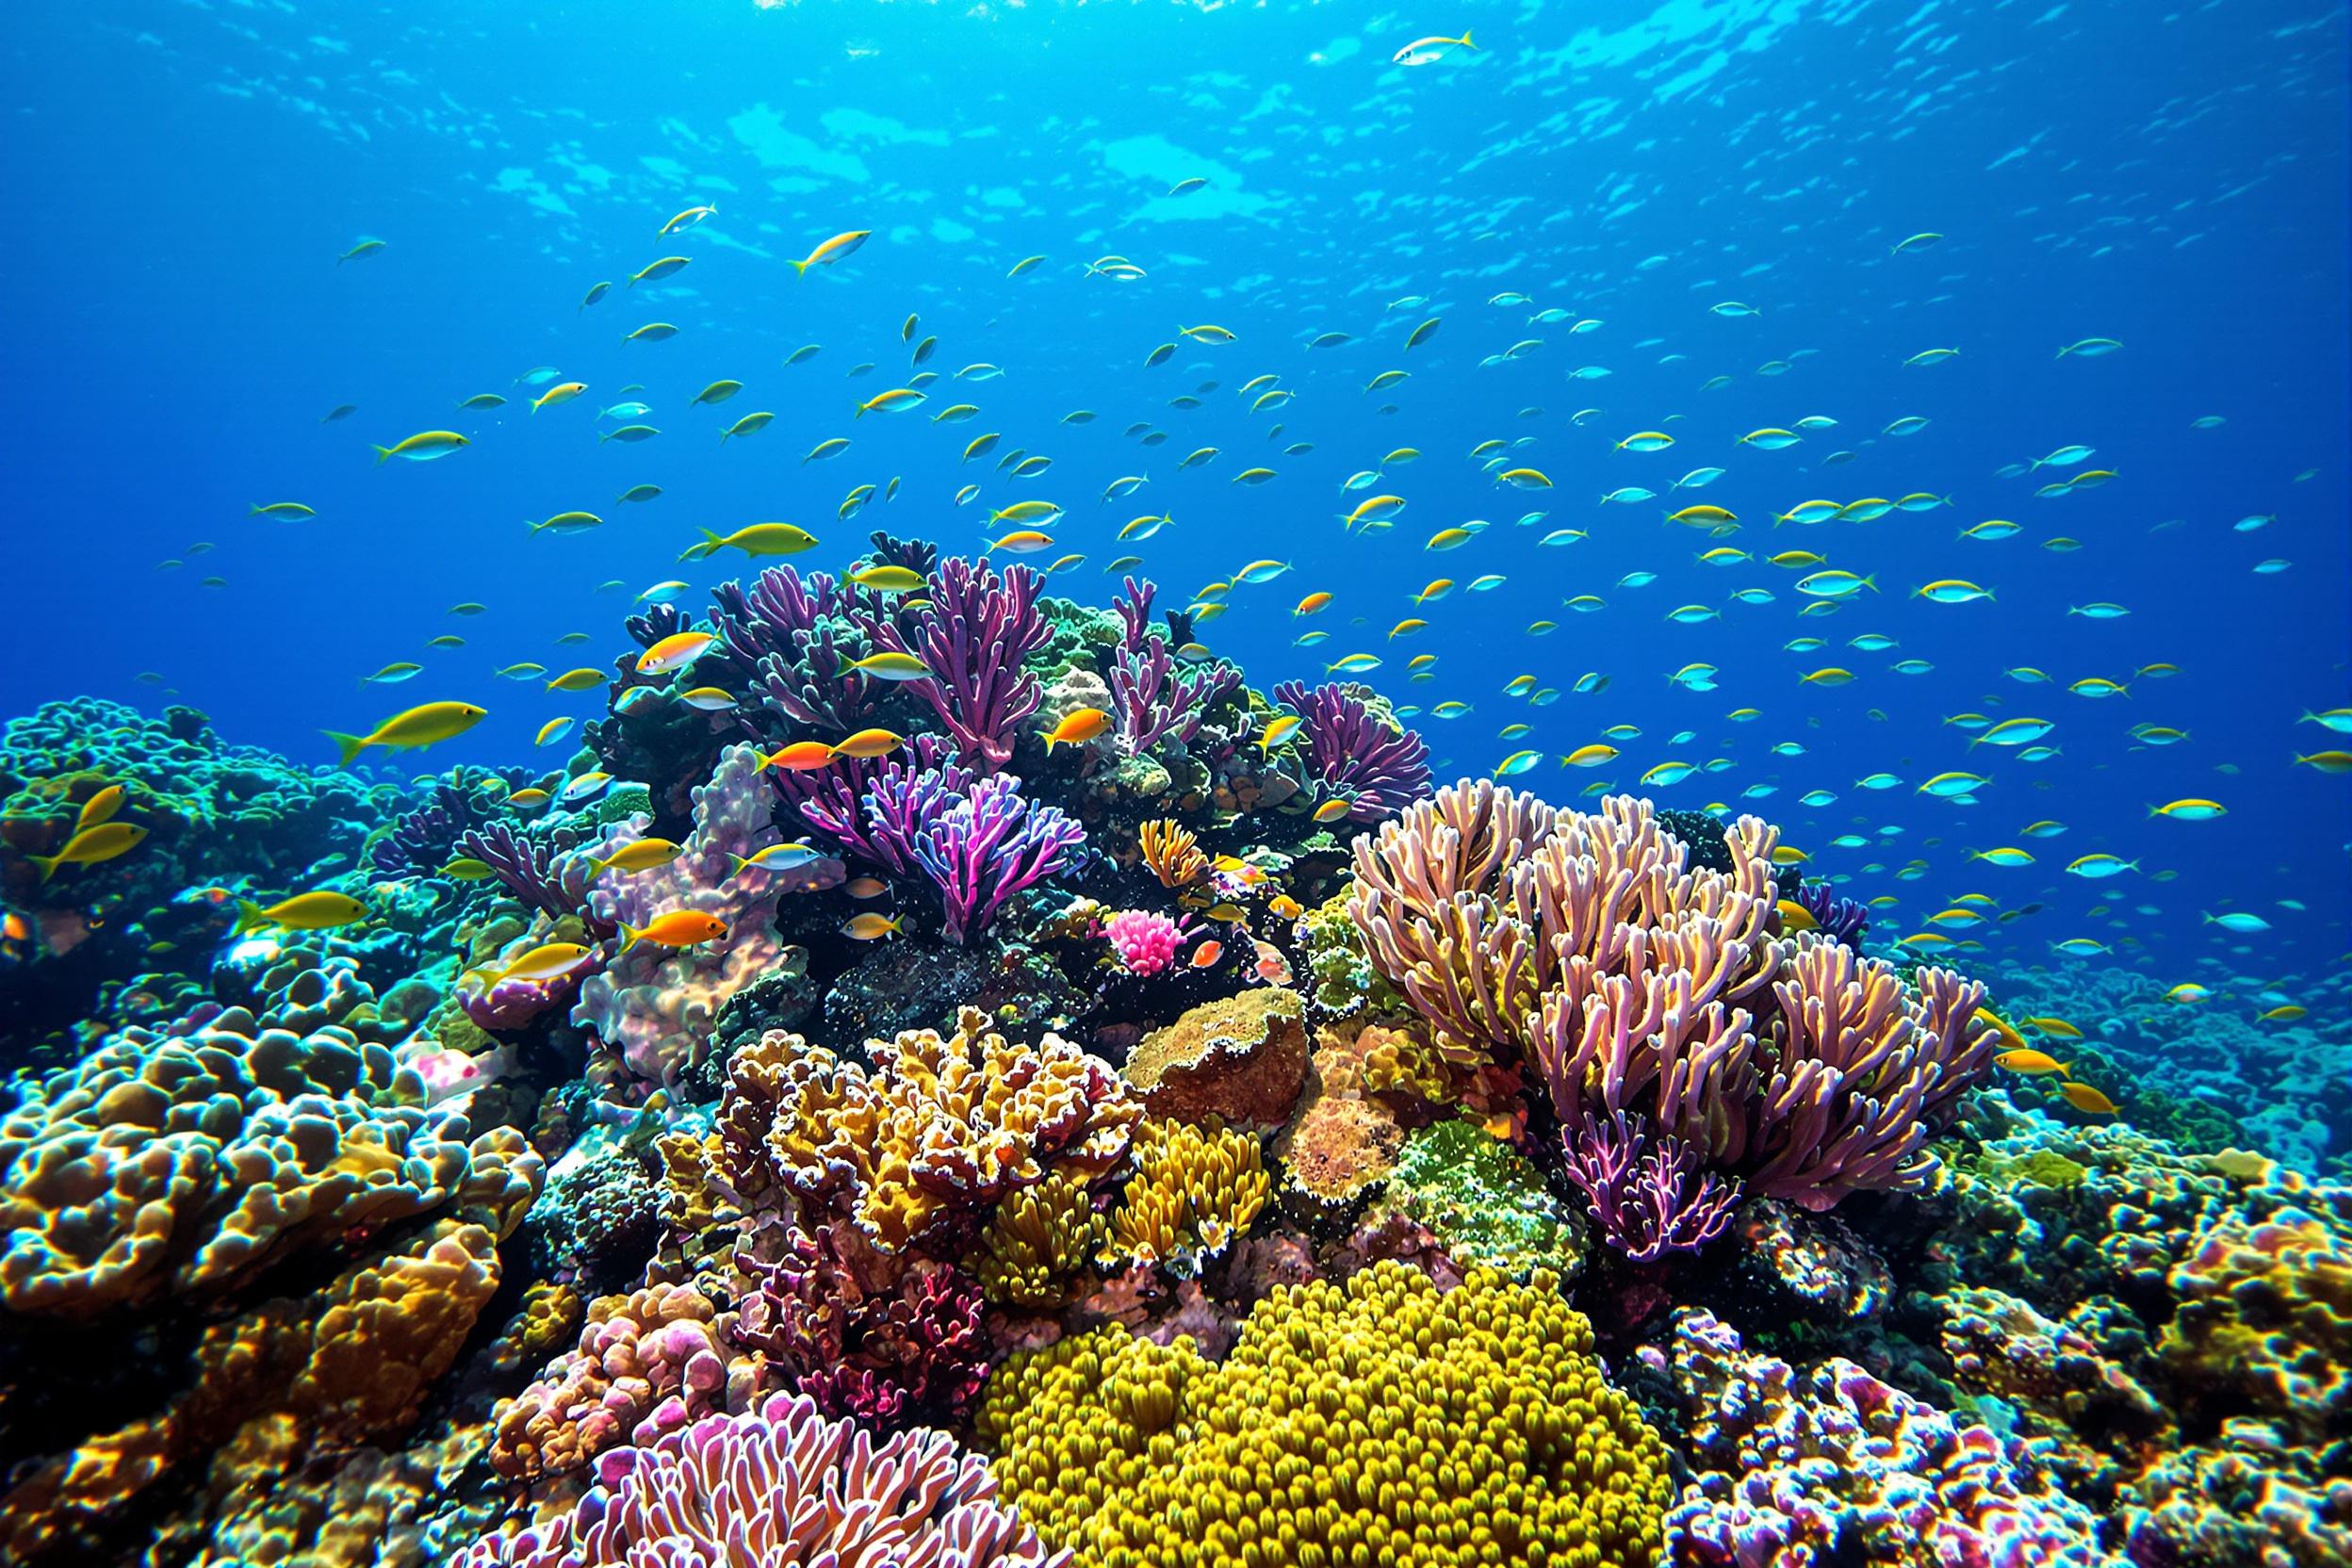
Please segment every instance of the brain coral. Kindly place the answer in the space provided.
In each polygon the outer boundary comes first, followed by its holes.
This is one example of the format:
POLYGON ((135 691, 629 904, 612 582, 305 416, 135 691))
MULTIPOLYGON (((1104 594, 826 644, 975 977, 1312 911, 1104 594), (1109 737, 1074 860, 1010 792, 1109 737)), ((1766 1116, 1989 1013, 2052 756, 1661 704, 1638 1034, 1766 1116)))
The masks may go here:
POLYGON ((1277 1289, 1253 1309, 1229 1359, 1212 1365, 1183 1337, 1168 1348, 1107 1328, 1015 1357, 993 1376, 976 1425, 1007 1491, 1048 1542, 1071 1547, 1094 1567, 1502 1562, 1613 1568, 1660 1560, 1663 1511, 1673 1493, 1663 1446, 1628 1399, 1603 1383, 1588 1323, 1546 1286, 1519 1286, 1481 1270, 1450 1293, 1396 1263, 1380 1263, 1338 1287, 1324 1282, 1277 1289))
POLYGON ((77 1316, 161 1296, 213 1296, 245 1282, 291 1251, 443 1208, 465 1183, 513 1163, 520 1138, 498 1129, 468 1141, 464 1113, 424 1109, 422 1085, 385 1050, 334 1025, 305 1035, 259 1025, 251 1013, 237 1007, 185 1037, 127 1028, 74 1066, 42 1078, 0 1123, 0 1225, 9 1235, 0 1265, 0 1301, 12 1311, 77 1316))

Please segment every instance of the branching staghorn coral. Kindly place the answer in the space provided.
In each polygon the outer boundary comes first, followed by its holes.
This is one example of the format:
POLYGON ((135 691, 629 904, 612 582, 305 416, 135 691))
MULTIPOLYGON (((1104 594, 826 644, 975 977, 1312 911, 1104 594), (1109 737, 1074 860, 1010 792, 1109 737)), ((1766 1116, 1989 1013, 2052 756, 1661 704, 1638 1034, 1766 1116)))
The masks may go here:
POLYGON ((1542 1073, 1562 1123, 1629 1110, 1700 1152, 1707 1167, 1744 1177, 1749 1191, 1824 1210, 1852 1189, 1918 1187, 1936 1166, 1926 1143, 1952 1119, 1960 1093, 1987 1072, 1996 1037, 1975 1021, 1983 988, 1942 970, 1920 969, 1915 990, 1886 967, 1819 936, 1774 939, 1773 830, 1744 817, 1726 834, 1729 871, 1696 869, 1645 801, 1613 796, 1595 813, 1563 812, 1484 780, 1453 785, 1354 844, 1356 888, 1348 905, 1377 971, 1405 992, 1448 1058, 1464 1064, 1516 1057, 1542 1073))

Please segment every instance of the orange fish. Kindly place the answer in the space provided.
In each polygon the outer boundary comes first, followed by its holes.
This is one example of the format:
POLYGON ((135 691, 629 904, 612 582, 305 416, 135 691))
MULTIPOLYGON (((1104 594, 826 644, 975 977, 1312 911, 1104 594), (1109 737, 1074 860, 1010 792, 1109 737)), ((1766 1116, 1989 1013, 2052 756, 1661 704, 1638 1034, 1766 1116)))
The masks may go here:
POLYGON ((1268 904, 1269 910, 1279 918, 1292 920, 1299 918, 1303 912, 1303 907, 1298 901, 1287 894, 1277 894, 1268 904))
POLYGON ((849 880, 842 890, 853 899, 868 900, 883 896, 888 890, 887 886, 881 879, 872 876, 861 876, 849 880))
POLYGON ((808 771, 828 765, 834 754, 834 748, 821 742, 805 741, 785 745, 776 752, 761 759, 761 767, 775 766, 791 771, 808 771))
POLYGON ((1279 949, 1265 941, 1253 939, 1256 956, 1256 972, 1260 978, 1274 986, 1288 986, 1293 978, 1292 971, 1285 957, 1279 949))
POLYGON ((1349 800, 1336 798, 1325 802, 1315 808, 1311 818, 1315 824, 1329 824, 1346 817, 1351 809, 1352 804, 1349 800))
POLYGON ((1191 953, 1189 960, 1191 967, 1198 969, 1205 969, 1215 966, 1223 956, 1222 944, 1213 939, 1203 942, 1191 953))
POLYGON ((643 928, 634 928, 623 922, 621 928, 625 939, 621 951, 625 954, 641 940, 674 948, 724 939, 730 931, 727 923, 718 917, 694 909, 675 909, 658 916, 643 928))
POLYGON ((1049 755, 1056 745, 1064 743, 1084 744, 1106 733, 1113 722, 1110 714, 1100 709, 1083 706, 1066 714, 1044 738, 1049 755))

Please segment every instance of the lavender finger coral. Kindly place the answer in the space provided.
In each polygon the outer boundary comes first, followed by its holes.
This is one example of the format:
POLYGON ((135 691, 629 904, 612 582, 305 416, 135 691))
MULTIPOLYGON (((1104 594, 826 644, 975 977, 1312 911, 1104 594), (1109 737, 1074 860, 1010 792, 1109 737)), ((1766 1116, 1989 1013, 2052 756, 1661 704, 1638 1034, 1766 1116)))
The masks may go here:
POLYGON ((1742 1177, 1747 1190, 1821 1211, 1853 1190, 1919 1187, 1936 1165, 1926 1145, 1956 1114, 1960 1094, 1987 1072, 1997 1037, 1977 1020, 1983 988, 1946 971, 1923 967, 1908 986, 1891 969, 1818 935, 1774 938, 1773 830, 1743 817, 1726 834, 1727 872, 1689 866, 1687 846, 1664 830, 1647 802, 1613 796, 1596 813, 1562 812, 1483 780, 1454 785, 1354 844, 1357 885, 1348 906, 1376 970, 1408 996, 1441 1051, 1462 1066, 1515 1058, 1541 1074, 1563 1126, 1629 1112, 1693 1149, 1704 1168, 1742 1177))
POLYGON ((1071 1554, 1049 1551, 1016 1511, 997 1503, 997 1481, 983 1459, 961 1453, 950 1436, 929 1429, 901 1433, 878 1444, 854 1422, 829 1420, 805 1396, 777 1394, 742 1414, 708 1416, 640 1446, 616 1449, 598 1462, 596 1486, 575 1508, 544 1524, 475 1541, 456 1560, 460 1568, 615 1568, 623 1564, 662 1564, 665 1568, 789 1568, 830 1564, 900 1568, 1063 1568, 1071 1554))

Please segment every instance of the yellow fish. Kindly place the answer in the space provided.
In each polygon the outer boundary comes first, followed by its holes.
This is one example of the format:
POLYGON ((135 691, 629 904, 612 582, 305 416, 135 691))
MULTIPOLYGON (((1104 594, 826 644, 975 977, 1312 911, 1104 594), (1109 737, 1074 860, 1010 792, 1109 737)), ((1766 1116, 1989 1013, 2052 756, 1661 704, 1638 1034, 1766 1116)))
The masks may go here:
POLYGON ((355 923, 367 918, 369 909, 362 901, 342 892, 321 890, 295 895, 265 909, 253 901, 238 900, 239 916, 230 935, 238 937, 266 925, 290 931, 322 931, 355 923))
POLYGON ((485 716, 485 710, 465 702, 435 702, 416 706, 388 719, 364 737, 328 730, 322 732, 339 747, 338 765, 348 765, 366 750, 379 747, 389 750, 421 749, 469 730, 485 716))
POLYGON ((689 547, 681 559, 701 559, 726 547, 739 548, 751 557, 796 554, 817 547, 818 542, 814 535, 797 526, 778 521, 747 525, 724 537, 710 530, 702 530, 705 542, 689 547))
POLYGON ((72 864, 88 866, 103 863, 130 851, 148 835, 148 829, 134 825, 109 822, 76 832, 54 857, 27 856, 41 870, 41 881, 49 881, 59 865, 72 864))

